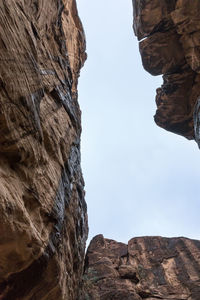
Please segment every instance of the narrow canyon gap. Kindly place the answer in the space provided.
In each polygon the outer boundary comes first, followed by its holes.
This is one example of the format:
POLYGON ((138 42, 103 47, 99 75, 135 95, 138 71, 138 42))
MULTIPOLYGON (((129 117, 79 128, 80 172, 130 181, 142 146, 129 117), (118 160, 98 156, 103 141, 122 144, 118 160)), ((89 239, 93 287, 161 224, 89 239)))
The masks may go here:
MULTIPOLYGON (((200 241, 182 238, 143 237, 130 239, 128 245, 104 238, 101 234, 93 238, 85 258, 85 247, 88 231, 84 186, 80 163, 81 114, 77 97, 77 83, 80 70, 86 58, 85 47, 85 35, 78 14, 75 0, 9 0, 0 2, 0 59, 1 63, 0 74, 0 212, 0 300, 101 300, 118 299, 139 300, 144 299, 199 300, 200 290, 200 241)), ((199 22, 200 4, 197 0, 160 1, 156 0, 150 1, 134 1, 134 29, 139 39, 147 38, 139 42, 144 68, 154 75, 164 73, 164 85, 157 92, 157 100, 158 109, 155 119, 158 125, 189 138, 199 140, 199 41, 199 22), (169 47, 164 51, 166 43, 169 47)))
POLYGON ((156 109, 155 95, 156 89, 162 85, 162 75, 154 76, 144 70, 138 47, 138 42, 132 29, 133 15, 132 0, 104 1, 77 0, 77 4, 86 35, 88 59, 82 70, 78 88, 79 92, 79 101, 82 112, 82 166, 84 178, 86 185, 86 200, 88 204, 89 224, 89 241, 94 236, 100 233, 107 237, 126 243, 134 236, 159 235, 168 237, 179 236, 184 236, 196 239, 200 238, 198 228, 200 224, 198 214, 200 204, 198 200, 199 172, 198 165, 199 151, 194 139, 189 141, 182 136, 166 130, 156 125, 153 119, 156 109))
MULTIPOLYGON (((146 1, 134 0, 133 4, 134 10, 134 30, 140 42, 139 46, 144 68, 152 75, 163 75, 164 84, 157 90, 156 103, 158 108, 155 117, 155 121, 160 127, 190 139, 194 139, 199 143, 199 91, 200 87, 199 76, 199 20, 200 5, 199 1, 146 1)), ((128 244, 117 242, 111 239, 107 239, 102 235, 97 235, 92 240, 87 251, 85 262, 84 286, 85 292, 83 299, 101 300, 112 299, 118 300, 123 299, 135 300, 150 299, 196 300, 200 298, 200 278, 199 241, 183 238, 141 237, 131 239, 128 244)))

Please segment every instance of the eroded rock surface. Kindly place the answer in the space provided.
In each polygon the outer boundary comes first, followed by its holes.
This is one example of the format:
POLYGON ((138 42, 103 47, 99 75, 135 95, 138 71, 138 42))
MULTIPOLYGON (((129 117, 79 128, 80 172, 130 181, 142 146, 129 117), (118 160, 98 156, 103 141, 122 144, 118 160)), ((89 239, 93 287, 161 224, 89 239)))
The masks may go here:
POLYGON ((144 68, 153 75, 159 75, 164 74, 163 78, 164 82, 161 88, 157 89, 157 94, 156 98, 157 110, 155 117, 155 122, 160 126, 170 131, 184 136, 189 139, 196 139, 199 145, 199 129, 194 124, 199 124, 199 115, 197 109, 197 100, 200 95, 200 0, 150 0, 133 0, 134 14, 134 30, 136 35, 140 41, 139 46, 144 68))
POLYGON ((166 300, 200 300, 200 241, 183 238, 142 237, 134 238, 129 241, 128 245, 104 238, 102 235, 97 235, 91 242, 87 252, 85 266, 84 285, 85 293, 82 299, 85 300, 126 300, 140 300, 144 299, 151 300, 159 299, 166 300))
POLYGON ((2 0, 0 4, 0 64, 0 182, 0 299, 5 300, 46 300, 77 299, 84 258, 85 243, 87 236, 87 221, 86 206, 84 198, 84 185, 80 165, 80 143, 81 123, 76 87, 80 69, 86 57, 85 50, 85 39, 83 29, 77 13, 75 0, 2 0))

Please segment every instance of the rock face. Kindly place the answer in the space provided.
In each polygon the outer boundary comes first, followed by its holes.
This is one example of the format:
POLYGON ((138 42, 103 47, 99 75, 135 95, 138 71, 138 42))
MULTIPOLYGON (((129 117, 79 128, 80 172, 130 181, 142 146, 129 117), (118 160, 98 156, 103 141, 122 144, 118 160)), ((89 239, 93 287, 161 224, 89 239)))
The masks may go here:
POLYGON ((189 139, 195 139, 199 143, 200 136, 199 121, 199 110, 198 101, 200 94, 200 0, 155 0, 151 1, 147 0, 133 0, 134 14, 134 30, 136 35, 140 41, 139 46, 144 68, 153 75, 159 75, 164 74, 163 78, 164 82, 161 88, 157 89, 157 94, 156 98, 157 110, 155 117, 155 122, 160 126, 170 131, 184 136, 189 139))
POLYGON ((84 258, 85 243, 87 236, 87 221, 86 206, 84 198, 84 185, 80 165, 80 135, 81 131, 80 116, 76 87, 80 69, 86 58, 84 33, 77 12, 75 0, 3 0, 0 4, 0 59, 1 63, 0 76, 0 216, 0 300, 46 300, 77 299, 84 258))
POLYGON ((81 299, 88 300, 140 300, 144 299, 151 300, 159 299, 168 300, 200 300, 200 241, 183 238, 142 237, 130 239, 128 245, 104 238, 102 235, 97 235, 91 242, 86 255, 84 282, 85 294, 81 299))
MULTIPOLYGON (((86 60, 84 31, 78 16, 75 0, 1 0, 0 5, 0 60, 1 64, 0 73, 0 217, 0 300, 103 300, 116 299, 139 300, 143 299, 200 300, 200 242, 183 238, 144 237, 131 239, 127 245, 106 239, 101 234, 93 239, 86 254, 84 280, 82 281, 85 245, 88 233, 86 204, 84 198, 84 184, 80 164, 81 114, 77 100, 77 85, 80 69, 86 60)), ((156 100, 158 108, 155 118, 158 125, 191 139, 195 138, 200 145, 200 5, 199 0, 140 0, 133 0, 134 8, 134 30, 140 41, 140 50, 145 69, 154 75, 164 74, 164 84, 157 92, 156 100)))

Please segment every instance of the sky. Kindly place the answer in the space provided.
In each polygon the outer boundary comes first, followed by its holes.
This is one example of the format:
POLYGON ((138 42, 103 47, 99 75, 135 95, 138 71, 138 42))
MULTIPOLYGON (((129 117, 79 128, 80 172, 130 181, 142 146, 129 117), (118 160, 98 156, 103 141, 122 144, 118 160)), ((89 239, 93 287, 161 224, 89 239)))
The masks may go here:
POLYGON ((200 152, 195 142, 161 129, 154 123, 153 116, 156 110, 155 99, 156 90, 162 83, 162 76, 153 77, 143 69, 136 39, 132 29, 132 0, 77 0, 78 9, 86 34, 88 58, 81 72, 79 83, 79 101, 82 112, 82 125, 83 129, 81 142, 82 168, 85 181, 86 201, 88 206, 89 224, 89 240, 97 234, 102 234, 107 238, 127 243, 130 238, 138 236, 156 235, 169 237, 184 236, 200 240, 200 222, 199 213, 200 209, 199 192, 200 170, 199 166, 200 152))

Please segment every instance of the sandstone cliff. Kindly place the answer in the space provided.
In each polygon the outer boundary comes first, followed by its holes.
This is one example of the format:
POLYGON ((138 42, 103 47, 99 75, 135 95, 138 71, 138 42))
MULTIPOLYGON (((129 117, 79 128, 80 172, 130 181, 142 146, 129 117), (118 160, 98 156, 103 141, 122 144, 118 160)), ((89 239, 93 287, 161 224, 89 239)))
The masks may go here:
POLYGON ((77 299, 84 258, 85 244, 87 236, 87 223, 86 204, 84 198, 84 185, 80 165, 80 137, 81 129, 79 104, 78 106, 76 87, 80 69, 86 57, 85 50, 85 37, 77 12, 75 0, 1 0, 0 5, 0 60, 1 64, 0 75, 0 216, 0 300, 15 300, 34 299, 38 300, 77 299))
MULTIPOLYGON (((0 75, 0 216, 0 300, 102 300, 116 299, 139 300, 143 299, 200 300, 200 242, 183 238, 142 237, 130 240, 128 245, 109 240, 100 235, 93 239, 88 249, 85 261, 85 273, 82 281, 85 245, 88 231, 86 205, 84 198, 84 183, 81 172, 80 159, 81 114, 77 100, 77 83, 80 70, 86 60, 84 31, 78 16, 75 0, 2 0, 0 4, 0 60, 1 64, 0 75)), ((164 74, 164 84, 157 92, 157 102, 158 108, 155 118, 158 125, 188 138, 200 141, 199 113, 200 107, 199 92, 200 88, 199 65, 199 19, 200 5, 199 0, 157 0, 151 1, 133 0, 134 8, 134 29, 140 41, 140 50, 145 69, 154 75, 164 74)))
POLYGON ((164 74, 163 78, 164 82, 161 88, 157 89, 156 103, 158 108, 155 117, 155 122, 160 126, 170 131, 184 136, 189 139, 196 139, 197 143, 200 144, 199 114, 200 78, 200 0, 155 0, 151 1, 145 0, 133 0, 134 14, 134 31, 140 41, 139 46, 144 68, 153 75, 157 75, 164 74))
POLYGON ((82 299, 87 300, 140 300, 144 299, 151 300, 159 299, 166 300, 200 300, 200 241, 183 238, 142 237, 134 238, 129 241, 128 245, 104 238, 102 235, 97 235, 91 242, 86 255, 84 282, 85 294, 82 299))

